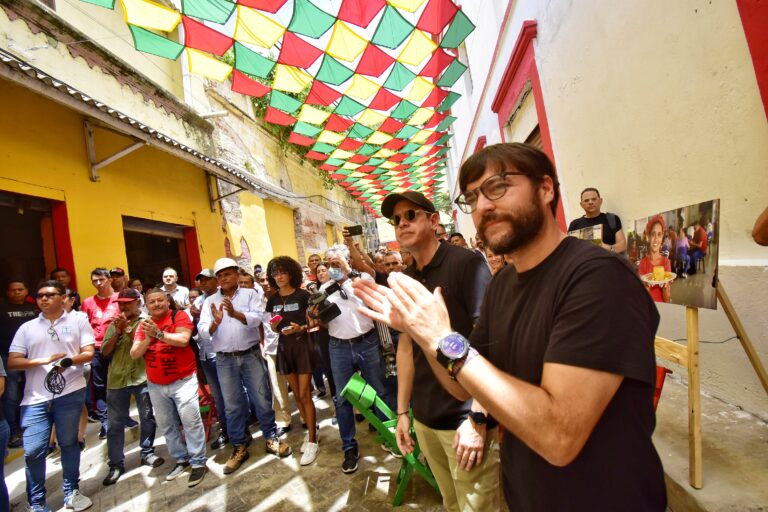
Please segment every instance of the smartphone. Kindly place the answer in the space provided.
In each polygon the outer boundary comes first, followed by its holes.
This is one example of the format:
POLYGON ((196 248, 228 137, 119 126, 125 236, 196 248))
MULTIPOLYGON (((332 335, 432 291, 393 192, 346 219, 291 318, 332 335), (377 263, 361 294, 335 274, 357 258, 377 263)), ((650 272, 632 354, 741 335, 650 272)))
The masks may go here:
POLYGON ((350 236, 359 236, 363 234, 363 229, 362 225, 352 225, 354 226, 350 226, 346 227, 346 231, 348 232, 350 236))
POLYGON ((281 333, 286 334, 286 332, 292 328, 291 326, 286 326, 281 329, 281 333))
POLYGON ((270 320, 270 324, 278 323, 282 321, 283 319, 283 317, 282 316, 278 314, 279 315, 274 315, 270 320))

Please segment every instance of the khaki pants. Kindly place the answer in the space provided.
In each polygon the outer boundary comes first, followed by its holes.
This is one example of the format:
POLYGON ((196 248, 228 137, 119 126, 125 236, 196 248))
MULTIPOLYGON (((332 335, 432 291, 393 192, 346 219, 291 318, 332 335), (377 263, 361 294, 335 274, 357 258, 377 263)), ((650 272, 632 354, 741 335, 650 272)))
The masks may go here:
POLYGON ((499 475, 498 434, 496 428, 487 431, 486 440, 482 463, 468 471, 459 468, 455 450, 452 446, 455 434, 455 430, 434 430, 415 420, 414 427, 418 440, 419 447, 425 456, 442 494, 444 507, 450 512, 485 511, 499 510, 498 488, 500 484, 499 475))
POLYGON ((286 427, 291 425, 291 416, 289 406, 288 386, 285 377, 277 372, 276 367, 277 355, 266 354, 266 359, 273 395, 273 407, 275 414, 275 419, 277 427, 286 427))

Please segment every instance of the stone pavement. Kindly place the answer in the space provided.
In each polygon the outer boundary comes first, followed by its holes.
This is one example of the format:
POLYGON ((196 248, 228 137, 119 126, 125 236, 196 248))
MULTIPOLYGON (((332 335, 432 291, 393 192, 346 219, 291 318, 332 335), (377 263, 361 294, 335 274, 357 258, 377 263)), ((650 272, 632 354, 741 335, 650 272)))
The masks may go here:
MULTIPOLYGON (((330 398, 315 400, 320 422, 320 451, 315 464, 305 467, 299 465, 299 450, 304 434, 295 406, 292 431, 285 437, 296 453, 283 460, 264 453, 264 441, 254 428, 254 441, 249 450, 251 456, 235 474, 223 476, 223 466, 232 451, 230 447, 214 452, 209 450, 208 473, 202 483, 193 489, 188 488, 186 475, 170 483, 163 479, 172 466, 163 438, 156 439, 156 453, 166 459, 166 463, 158 469, 139 467, 138 428, 128 431, 126 437, 126 472, 115 486, 105 487, 100 484, 107 472, 106 442, 97 439, 98 425, 89 425, 86 449, 81 460, 81 491, 94 501, 93 511, 158 512, 225 511, 230 512, 253 511, 321 511, 354 510, 369 511, 392 510, 391 503, 396 487, 395 480, 401 462, 373 443, 374 435, 368 432, 367 423, 358 424, 357 438, 360 445, 360 462, 358 471, 349 475, 341 473, 342 452, 337 426, 332 425, 330 398)), ((401 508, 428 511, 443 511, 440 496, 417 474, 411 480, 401 508)), ((23 511, 26 505, 24 466, 20 449, 6 466, 6 480, 11 498, 11 511, 23 511)), ((55 455, 48 459, 48 502, 52 510, 63 509, 63 501, 60 459, 55 455)), ((132 416, 138 419, 135 409, 132 416)))

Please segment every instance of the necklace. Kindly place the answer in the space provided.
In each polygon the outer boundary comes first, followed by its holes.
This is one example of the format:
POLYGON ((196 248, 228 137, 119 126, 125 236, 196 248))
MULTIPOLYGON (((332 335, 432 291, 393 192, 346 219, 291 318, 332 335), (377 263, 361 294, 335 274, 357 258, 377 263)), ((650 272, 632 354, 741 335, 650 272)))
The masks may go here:
POLYGON ((292 292, 285 296, 284 297, 281 293, 280 296, 280 298, 283 305, 283 311, 285 311, 286 301, 294 294, 296 290, 293 290, 292 292))

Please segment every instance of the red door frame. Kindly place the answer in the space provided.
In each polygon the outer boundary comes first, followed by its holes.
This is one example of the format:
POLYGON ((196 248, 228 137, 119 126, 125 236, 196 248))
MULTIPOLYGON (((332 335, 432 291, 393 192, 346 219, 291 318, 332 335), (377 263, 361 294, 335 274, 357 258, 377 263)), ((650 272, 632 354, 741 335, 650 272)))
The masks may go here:
MULTIPOLYGON (((535 54, 533 43, 537 35, 537 21, 529 20, 524 22, 492 103, 492 111, 497 114, 501 140, 505 143, 504 126, 512 114, 512 110, 520 97, 527 82, 531 82, 531 89, 536 107, 539 127, 544 151, 554 164, 555 160, 539 76, 535 61, 535 54)), ((566 226, 562 200, 557 205, 557 222, 564 231, 566 226)))
POLYGON ((53 229, 55 250, 57 266, 67 269, 71 277, 70 287, 77 291, 77 279, 68 220, 67 208, 65 202, 51 200, 51 216, 53 229))
POLYGON ((768 117, 768 38, 766 32, 768 25, 768 1, 760 0, 737 0, 737 5, 754 67, 758 85, 767 119, 768 117))
POLYGON ((183 229, 183 234, 185 242, 185 247, 187 259, 188 276, 186 276, 187 282, 192 283, 195 277, 202 269, 201 257, 199 248, 198 239, 195 227, 187 227, 183 229))

